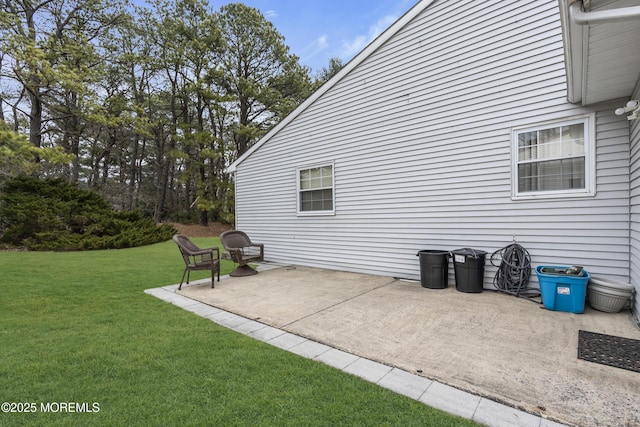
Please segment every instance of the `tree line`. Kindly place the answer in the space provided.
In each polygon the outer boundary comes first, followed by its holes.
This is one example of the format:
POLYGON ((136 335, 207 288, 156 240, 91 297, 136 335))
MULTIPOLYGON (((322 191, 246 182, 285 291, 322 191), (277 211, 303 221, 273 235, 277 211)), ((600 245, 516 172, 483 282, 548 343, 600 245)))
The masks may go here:
POLYGON ((227 4, 214 12, 205 0, 152 0, 144 6, 131 5, 127 0, 0 0, 0 179, 25 171, 43 176, 63 178, 71 183, 97 190, 119 210, 141 210, 158 221, 233 221, 233 182, 224 169, 342 67, 340 60, 334 58, 315 76, 291 53, 282 35, 258 10, 239 3, 227 4))

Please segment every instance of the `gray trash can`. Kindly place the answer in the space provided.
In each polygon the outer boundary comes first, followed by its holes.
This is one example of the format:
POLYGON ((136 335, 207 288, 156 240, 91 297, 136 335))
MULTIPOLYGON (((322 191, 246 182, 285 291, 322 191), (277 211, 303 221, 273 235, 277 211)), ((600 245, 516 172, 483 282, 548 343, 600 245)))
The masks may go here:
POLYGON ((487 253, 486 251, 469 248, 460 248, 452 251, 456 289, 459 291, 469 293, 480 293, 483 291, 484 271, 485 260, 487 253))
POLYGON ((450 253, 448 251, 436 250, 422 250, 417 253, 419 257, 421 278, 421 286, 425 288, 438 289, 448 288, 448 266, 450 253))

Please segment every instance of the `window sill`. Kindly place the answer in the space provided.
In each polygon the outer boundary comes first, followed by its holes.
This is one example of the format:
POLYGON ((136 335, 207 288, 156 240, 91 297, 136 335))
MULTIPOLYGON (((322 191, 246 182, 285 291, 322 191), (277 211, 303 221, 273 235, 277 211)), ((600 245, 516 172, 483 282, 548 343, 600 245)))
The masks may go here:
POLYGON ((307 211, 305 212, 297 212, 297 216, 303 217, 316 216, 335 216, 335 211, 307 211))
POLYGON ((566 199, 579 198, 594 197, 597 193, 594 191, 579 191, 581 192, 573 191, 557 191, 551 192, 524 193, 512 195, 512 200, 515 201, 547 200, 552 199, 566 199))

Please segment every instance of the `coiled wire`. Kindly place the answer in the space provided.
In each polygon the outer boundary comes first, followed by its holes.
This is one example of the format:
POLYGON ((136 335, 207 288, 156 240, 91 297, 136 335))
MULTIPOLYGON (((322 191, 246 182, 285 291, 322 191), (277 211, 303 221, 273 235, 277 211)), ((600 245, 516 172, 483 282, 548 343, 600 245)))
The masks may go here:
POLYGON ((491 264, 498 268, 493 282, 495 287, 498 291, 506 293, 520 297, 533 298, 540 296, 539 289, 527 289, 531 272, 531 258, 527 250, 516 242, 495 252, 491 256, 491 264), (499 258, 501 264, 495 265, 499 258))

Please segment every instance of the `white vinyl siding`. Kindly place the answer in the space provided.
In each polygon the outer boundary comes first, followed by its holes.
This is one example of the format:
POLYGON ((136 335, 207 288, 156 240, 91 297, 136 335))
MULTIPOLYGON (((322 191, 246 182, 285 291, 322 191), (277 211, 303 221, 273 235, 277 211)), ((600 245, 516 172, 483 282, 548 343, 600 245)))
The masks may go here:
MULTIPOLYGON (((567 102, 562 38, 557 0, 538 0, 525 2, 460 0, 455 2, 436 1, 421 13, 236 167, 236 226, 265 244, 265 256, 272 261, 416 279, 420 277, 417 250, 471 247, 493 252, 511 243, 514 238, 531 252, 534 265, 584 265, 588 271, 621 280, 629 280, 629 146, 627 121, 613 114, 616 104, 585 108, 567 102), (594 113, 596 193, 594 197, 520 200, 512 201, 512 129, 594 113), (298 216, 296 168, 308 164, 323 164, 329 158, 334 162, 335 216, 298 216)), ((487 260, 485 286, 490 287, 495 269, 487 260)))
POLYGON ((592 115, 579 118, 518 128, 513 130, 513 153, 512 186, 514 199, 587 196, 592 196, 595 191, 595 162, 594 157, 595 145, 592 115))

